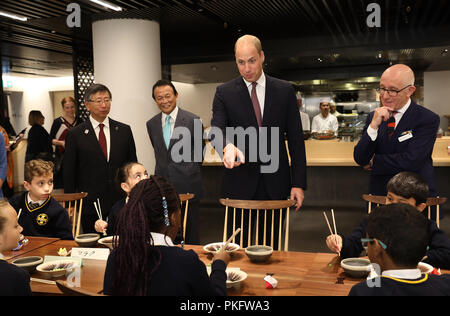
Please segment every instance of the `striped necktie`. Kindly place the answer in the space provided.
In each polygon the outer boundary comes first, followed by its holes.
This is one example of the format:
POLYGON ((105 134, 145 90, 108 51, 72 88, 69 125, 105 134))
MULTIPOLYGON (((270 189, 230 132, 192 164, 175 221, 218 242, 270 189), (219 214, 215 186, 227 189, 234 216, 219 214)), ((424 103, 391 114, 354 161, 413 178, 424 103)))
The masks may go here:
POLYGON ((389 138, 390 140, 395 130, 396 123, 395 120, 395 116, 398 112, 397 111, 393 111, 392 113, 391 111, 391 115, 387 121, 387 130, 389 138))

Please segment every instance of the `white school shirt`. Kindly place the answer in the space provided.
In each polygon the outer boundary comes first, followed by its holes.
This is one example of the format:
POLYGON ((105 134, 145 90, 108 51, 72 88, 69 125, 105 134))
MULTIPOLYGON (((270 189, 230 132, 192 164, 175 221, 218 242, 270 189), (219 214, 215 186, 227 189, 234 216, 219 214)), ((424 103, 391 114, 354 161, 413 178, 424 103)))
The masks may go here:
POLYGON ((382 272, 383 277, 384 276, 391 277, 401 279, 407 279, 411 280, 418 279, 421 277, 422 273, 420 269, 402 269, 400 270, 387 270, 382 272))
MULTIPOLYGON (((261 114, 261 119, 263 118, 264 112, 265 96, 266 82, 266 78, 264 73, 263 71, 260 77, 256 82, 257 83, 256 88, 256 93, 258 101, 260 106, 261 114)), ((244 82, 246 85, 248 89, 250 97, 251 99, 252 86, 252 82, 247 81, 243 78, 244 82)))
MULTIPOLYGON (((397 110, 397 114, 394 116, 395 122, 395 126, 397 127, 400 121, 400 120, 406 111, 409 107, 411 103, 411 99, 408 100, 408 101, 401 109, 397 110)), ((375 141, 377 137, 378 133, 378 129, 374 129, 369 125, 367 129, 367 133, 373 142, 374 141, 375 141)))
POLYGON ((170 246, 170 247, 174 246, 174 245, 170 237, 160 233, 152 232, 151 231, 151 235, 153 240, 153 245, 156 246, 170 246))
POLYGON ((109 117, 107 116, 105 120, 101 122, 96 121, 90 114, 89 118, 95 132, 97 140, 99 139, 99 135, 100 129, 99 124, 103 123, 104 125, 103 130, 105 135, 107 148, 107 155, 108 159, 107 159, 109 162, 110 152, 110 134, 109 117))

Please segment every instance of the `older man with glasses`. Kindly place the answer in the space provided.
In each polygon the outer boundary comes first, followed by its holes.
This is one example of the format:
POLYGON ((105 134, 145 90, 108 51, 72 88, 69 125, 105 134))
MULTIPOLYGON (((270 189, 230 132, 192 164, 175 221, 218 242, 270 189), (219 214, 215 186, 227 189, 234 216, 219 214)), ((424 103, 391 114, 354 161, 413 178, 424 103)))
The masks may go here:
POLYGON ((84 232, 95 232, 94 225, 98 217, 97 213, 94 207, 94 202, 100 201, 103 218, 107 218, 109 211, 114 203, 122 197, 115 180, 116 170, 130 161, 137 161, 135 143, 130 126, 114 120, 109 117, 112 99, 112 95, 109 89, 101 84, 93 84, 86 91, 84 97, 85 106, 90 113, 89 119, 83 123, 71 129, 67 133, 63 166, 64 186, 65 193, 82 192, 87 192, 88 194, 84 201, 81 221, 84 232))
POLYGON ((354 158, 357 163, 371 172, 369 187, 369 193, 376 195, 386 195, 386 185, 390 178, 399 172, 406 171, 416 172, 427 181, 430 191, 430 196, 437 196, 437 186, 433 168, 432 153, 440 120, 439 116, 422 106, 415 103, 411 98, 416 89, 414 85, 414 74, 411 68, 401 63, 388 68, 382 75, 379 89, 381 106, 368 115, 363 135, 354 149, 354 158))

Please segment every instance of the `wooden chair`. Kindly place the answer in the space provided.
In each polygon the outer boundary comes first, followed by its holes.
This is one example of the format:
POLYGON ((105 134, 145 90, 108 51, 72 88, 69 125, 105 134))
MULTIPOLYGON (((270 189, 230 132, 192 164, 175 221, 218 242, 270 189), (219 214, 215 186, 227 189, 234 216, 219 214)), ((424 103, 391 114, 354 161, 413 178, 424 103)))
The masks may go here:
POLYGON ((363 200, 367 201, 368 203, 368 214, 370 214, 372 209, 372 203, 375 203, 377 207, 380 205, 385 205, 386 203, 386 196, 382 196, 367 194, 363 194, 362 196, 363 200))
POLYGON ((183 240, 185 240, 186 230, 187 221, 189 205, 189 200, 193 199, 196 196, 193 194, 188 193, 186 194, 179 194, 179 198, 182 206, 184 202, 185 204, 183 222, 183 240))
MULTIPOLYGON (((219 199, 219 201, 225 208, 224 226, 223 235, 223 243, 228 239, 227 235, 228 225, 229 208, 232 208, 233 227, 233 231, 237 230, 236 223, 236 209, 241 209, 241 222, 239 227, 241 228, 240 237, 240 246, 243 247, 243 239, 247 237, 248 245, 252 245, 252 211, 256 212, 255 239, 255 244, 259 244, 259 226, 260 216, 263 216, 264 224, 263 245, 267 245, 266 234, 267 236, 267 229, 270 229, 271 238, 270 245, 275 250, 277 249, 283 252, 282 245, 282 233, 283 229, 282 224, 283 209, 285 209, 286 219, 284 225, 284 251, 288 251, 289 235, 289 210, 296 202, 292 200, 268 200, 264 201, 248 200, 219 199), (274 235, 275 229, 274 225, 275 213, 279 216, 278 239, 278 244, 275 248, 274 241, 274 235), (248 232, 244 232, 244 212, 248 212, 248 232), (267 213, 271 216, 272 222, 271 227, 267 228, 267 213)), ((232 242, 236 242, 234 237, 232 242)))
MULTIPOLYGON (((439 229, 440 224, 439 215, 439 211, 440 205, 445 203, 448 199, 445 197, 431 197, 426 199, 426 204, 428 211, 428 219, 431 219, 431 206, 436 206, 436 223, 439 229)), ((386 196, 381 196, 366 194, 362 194, 362 198, 369 203, 368 210, 369 215, 371 212, 371 203, 375 203, 378 205, 377 206, 386 204, 386 196)))
POLYGON ((431 206, 436 206, 436 223, 438 228, 440 227, 440 223, 439 214, 440 205, 445 203, 447 200, 447 198, 445 197, 430 197, 432 198, 427 198, 426 205, 427 205, 428 213, 428 219, 432 218, 431 217, 431 206))
POLYGON ((82 212, 83 200, 89 193, 82 192, 80 193, 61 193, 53 194, 52 197, 64 207, 68 212, 72 222, 72 232, 74 237, 80 234, 80 230, 81 224, 80 224, 82 212))
POLYGON ((105 296, 103 295, 87 291, 80 288, 70 286, 66 281, 62 280, 56 280, 56 284, 58 288, 62 291, 64 295, 71 296, 105 296))

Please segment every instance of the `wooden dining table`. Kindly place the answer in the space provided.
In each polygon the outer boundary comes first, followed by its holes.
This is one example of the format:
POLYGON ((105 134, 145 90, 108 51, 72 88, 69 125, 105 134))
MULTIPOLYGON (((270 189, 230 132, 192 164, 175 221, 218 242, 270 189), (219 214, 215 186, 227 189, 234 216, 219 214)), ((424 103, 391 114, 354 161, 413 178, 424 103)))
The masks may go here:
MULTIPOLYGON (((353 285, 364 280, 351 278, 345 275, 336 258, 335 254, 329 253, 285 252, 275 251, 266 263, 254 263, 249 260, 242 248, 232 254, 228 268, 238 268, 247 273, 247 278, 239 285, 228 289, 228 296, 283 296, 326 295, 343 296, 347 295, 353 285), (266 289, 264 278, 268 273, 279 282, 275 289, 266 289)), ((83 259, 83 264, 78 275, 71 275, 59 278, 67 281, 84 290, 94 293, 102 293, 106 260, 83 259)), ((79 247, 75 241, 52 239, 43 239, 39 237, 28 237, 30 241, 20 252, 12 254, 8 253, 6 259, 10 262, 19 257, 32 256, 57 256, 59 248, 64 248, 68 251, 75 247, 79 247)), ((44 276, 36 271, 30 275, 33 280, 39 280, 30 282, 31 288, 34 295, 63 295, 55 284, 40 283, 44 276)), ((212 262, 212 255, 204 250, 202 246, 186 245, 185 250, 193 249, 202 261, 207 265, 212 262)))

